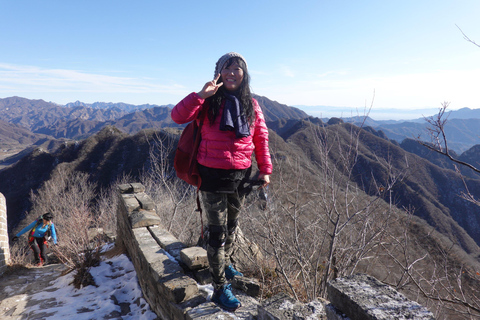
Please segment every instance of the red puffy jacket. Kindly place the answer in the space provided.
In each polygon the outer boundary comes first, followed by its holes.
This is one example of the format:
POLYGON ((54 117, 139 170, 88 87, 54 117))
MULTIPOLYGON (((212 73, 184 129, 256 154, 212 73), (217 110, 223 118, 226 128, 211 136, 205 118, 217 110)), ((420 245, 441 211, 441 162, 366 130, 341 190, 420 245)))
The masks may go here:
MULTIPOLYGON (((201 134, 202 139, 198 151, 197 159, 200 164, 210 168, 229 169, 245 169, 250 167, 252 154, 254 151, 260 172, 268 175, 272 173, 272 166, 268 143, 268 132, 262 110, 255 99, 253 99, 256 116, 255 120, 251 127, 251 136, 240 138, 236 138, 234 131, 220 131, 220 121, 223 111, 223 106, 212 125, 206 118, 202 127, 201 134)), ((174 121, 179 124, 187 123, 197 118, 197 116, 205 100, 201 98, 195 93, 191 93, 176 105, 171 112, 171 116, 174 121)))

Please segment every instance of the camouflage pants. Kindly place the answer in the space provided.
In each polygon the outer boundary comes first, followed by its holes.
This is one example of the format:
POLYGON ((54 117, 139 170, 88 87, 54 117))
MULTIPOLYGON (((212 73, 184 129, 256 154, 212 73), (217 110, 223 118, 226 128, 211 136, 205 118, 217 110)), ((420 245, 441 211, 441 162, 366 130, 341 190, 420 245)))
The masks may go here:
POLYGON ((207 252, 210 269, 214 287, 217 288, 226 282, 225 273, 224 271, 226 266, 230 265, 233 246, 239 213, 244 201, 244 197, 238 195, 238 193, 231 194, 219 193, 214 193, 201 191, 203 205, 208 219, 209 236, 209 240, 207 248, 207 252))

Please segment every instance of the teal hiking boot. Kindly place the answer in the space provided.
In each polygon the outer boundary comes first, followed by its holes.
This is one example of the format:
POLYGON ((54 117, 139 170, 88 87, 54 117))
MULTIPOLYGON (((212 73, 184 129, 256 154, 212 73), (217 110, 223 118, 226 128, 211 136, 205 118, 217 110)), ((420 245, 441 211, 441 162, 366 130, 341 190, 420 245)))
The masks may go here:
POLYGON ((229 265, 229 266, 225 268, 225 276, 227 280, 231 280, 235 277, 233 276, 239 276, 243 277, 243 274, 235 269, 232 265, 229 265))
POLYGON ((241 306, 241 304, 239 300, 235 297, 231 290, 231 285, 229 284, 225 284, 220 288, 217 290, 216 288, 212 296, 212 301, 225 310, 233 312, 234 311, 241 306))

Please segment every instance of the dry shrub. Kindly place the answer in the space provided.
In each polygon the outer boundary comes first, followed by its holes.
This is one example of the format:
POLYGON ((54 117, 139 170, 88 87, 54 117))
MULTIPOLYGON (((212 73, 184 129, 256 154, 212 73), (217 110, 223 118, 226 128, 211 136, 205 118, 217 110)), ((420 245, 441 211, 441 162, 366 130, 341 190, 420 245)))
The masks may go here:
POLYGON ((165 228, 173 234, 181 241, 187 244, 195 244, 201 231, 199 215, 196 211, 195 192, 196 189, 177 178, 171 160, 175 147, 174 141, 168 136, 161 137, 157 135, 150 147, 150 170, 144 172, 140 178, 141 182, 146 188, 146 193, 150 195, 156 204, 156 210, 165 228))
POLYGON ((114 217, 116 203, 111 199, 115 199, 111 190, 105 192, 99 201, 95 205, 95 185, 89 181, 89 174, 78 172, 70 172, 60 164, 53 173, 50 179, 45 182, 39 190, 31 195, 33 206, 31 214, 36 216, 46 212, 52 212, 54 216, 54 222, 58 239, 58 246, 53 246, 52 251, 61 262, 71 271, 76 270, 74 285, 78 288, 86 285, 93 284, 89 272, 90 268, 97 265, 100 260, 100 247, 104 242, 102 235, 102 229, 114 230, 114 217))
POLYGON ((31 259, 30 259, 29 255, 31 251, 26 240, 24 239, 19 239, 18 242, 13 243, 13 244, 10 248, 10 262, 9 267, 15 268, 19 268, 25 266, 29 264, 31 259))

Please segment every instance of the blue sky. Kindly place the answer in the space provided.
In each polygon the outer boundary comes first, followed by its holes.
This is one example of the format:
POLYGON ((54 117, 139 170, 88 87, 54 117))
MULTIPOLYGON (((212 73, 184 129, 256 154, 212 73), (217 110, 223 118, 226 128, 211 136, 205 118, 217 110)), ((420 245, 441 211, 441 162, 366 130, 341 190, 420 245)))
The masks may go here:
POLYGON ((449 101, 452 110, 464 107, 480 108, 478 85, 480 81, 480 48, 465 40, 458 27, 474 41, 480 44, 480 0, 448 1, 409 1, 282 1, 101 1, 0 1, 0 44, 0 98, 15 96, 50 101, 62 104, 78 100, 89 103, 99 101, 138 104, 175 104, 190 92, 200 90, 204 83, 213 77, 215 63, 220 56, 231 51, 239 52, 246 58, 252 78, 252 92, 291 106, 303 105, 309 114, 322 115, 323 106, 363 109, 371 107, 376 112, 386 109, 410 110, 414 109, 439 108, 442 102, 449 101))

